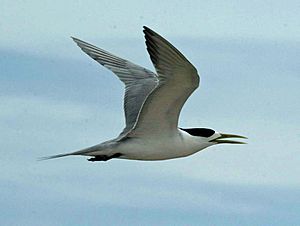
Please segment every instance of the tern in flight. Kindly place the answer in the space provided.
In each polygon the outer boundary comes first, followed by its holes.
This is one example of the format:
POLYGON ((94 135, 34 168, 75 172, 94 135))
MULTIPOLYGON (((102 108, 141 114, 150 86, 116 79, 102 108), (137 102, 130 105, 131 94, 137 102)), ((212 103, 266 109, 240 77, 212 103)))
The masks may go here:
POLYGON ((118 77, 125 85, 124 108, 126 122, 126 126, 117 138, 102 143, 82 150, 69 153, 56 155, 43 158, 44 159, 49 159, 75 155, 89 156, 88 161, 106 161, 113 158, 139 160, 164 160, 188 156, 213 145, 226 143, 229 144, 244 144, 244 142, 236 140, 230 140, 230 138, 247 138, 239 135, 221 133, 207 128, 179 128, 178 125, 179 114, 184 104, 188 98, 199 85, 199 76, 195 67, 187 60, 185 56, 164 38, 144 25, 145 41, 149 55, 157 73, 155 73, 129 61, 116 56, 108 52, 86 42, 73 38, 76 43, 86 54, 118 76, 118 77))

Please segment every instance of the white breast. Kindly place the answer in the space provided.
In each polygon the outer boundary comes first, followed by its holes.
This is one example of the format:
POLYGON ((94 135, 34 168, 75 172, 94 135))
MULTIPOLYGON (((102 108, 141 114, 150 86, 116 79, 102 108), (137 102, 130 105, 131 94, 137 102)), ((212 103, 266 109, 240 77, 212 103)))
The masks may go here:
POLYGON ((123 154, 120 158, 140 160, 160 160, 169 159, 187 156, 195 153, 211 145, 205 138, 200 137, 192 136, 184 131, 178 130, 177 134, 173 136, 160 136, 148 138, 133 138, 129 139, 123 143, 118 146, 117 151, 123 154))

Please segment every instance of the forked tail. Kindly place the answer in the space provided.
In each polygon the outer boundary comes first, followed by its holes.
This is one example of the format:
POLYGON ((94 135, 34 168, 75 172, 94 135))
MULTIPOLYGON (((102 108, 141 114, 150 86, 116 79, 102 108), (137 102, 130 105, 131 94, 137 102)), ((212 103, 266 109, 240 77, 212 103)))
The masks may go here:
POLYGON ((38 161, 48 160, 51 159, 64 157, 72 155, 75 155, 72 153, 67 153, 65 154, 59 154, 50 156, 46 156, 44 157, 38 158, 38 161))
POLYGON ((39 158, 37 159, 40 161, 52 159, 64 157, 68 156, 77 155, 88 155, 88 153, 93 152, 97 150, 99 150, 99 145, 97 145, 87 148, 77 151, 68 153, 60 154, 49 156, 47 156, 39 158))

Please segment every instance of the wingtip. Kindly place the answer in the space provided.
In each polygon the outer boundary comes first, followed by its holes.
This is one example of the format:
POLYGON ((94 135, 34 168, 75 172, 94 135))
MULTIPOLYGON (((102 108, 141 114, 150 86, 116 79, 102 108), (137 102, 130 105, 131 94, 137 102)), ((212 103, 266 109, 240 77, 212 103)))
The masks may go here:
POLYGON ((70 36, 71 39, 76 43, 80 42, 81 40, 73 36, 70 36))
POLYGON ((154 31, 151 29, 151 28, 145 25, 143 26, 144 30, 154 31))
POLYGON ((143 31, 145 35, 159 35, 157 33, 150 28, 146 26, 143 26, 144 30, 143 31))

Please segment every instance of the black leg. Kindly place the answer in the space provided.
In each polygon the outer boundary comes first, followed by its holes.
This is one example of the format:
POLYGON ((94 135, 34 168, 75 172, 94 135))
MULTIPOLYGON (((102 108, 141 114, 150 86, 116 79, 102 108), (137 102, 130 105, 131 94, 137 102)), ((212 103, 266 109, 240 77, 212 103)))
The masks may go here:
POLYGON ((105 161, 109 160, 113 158, 117 158, 121 156, 123 154, 119 153, 117 153, 115 154, 110 156, 104 155, 98 155, 88 159, 88 161, 94 162, 95 161, 105 161))

